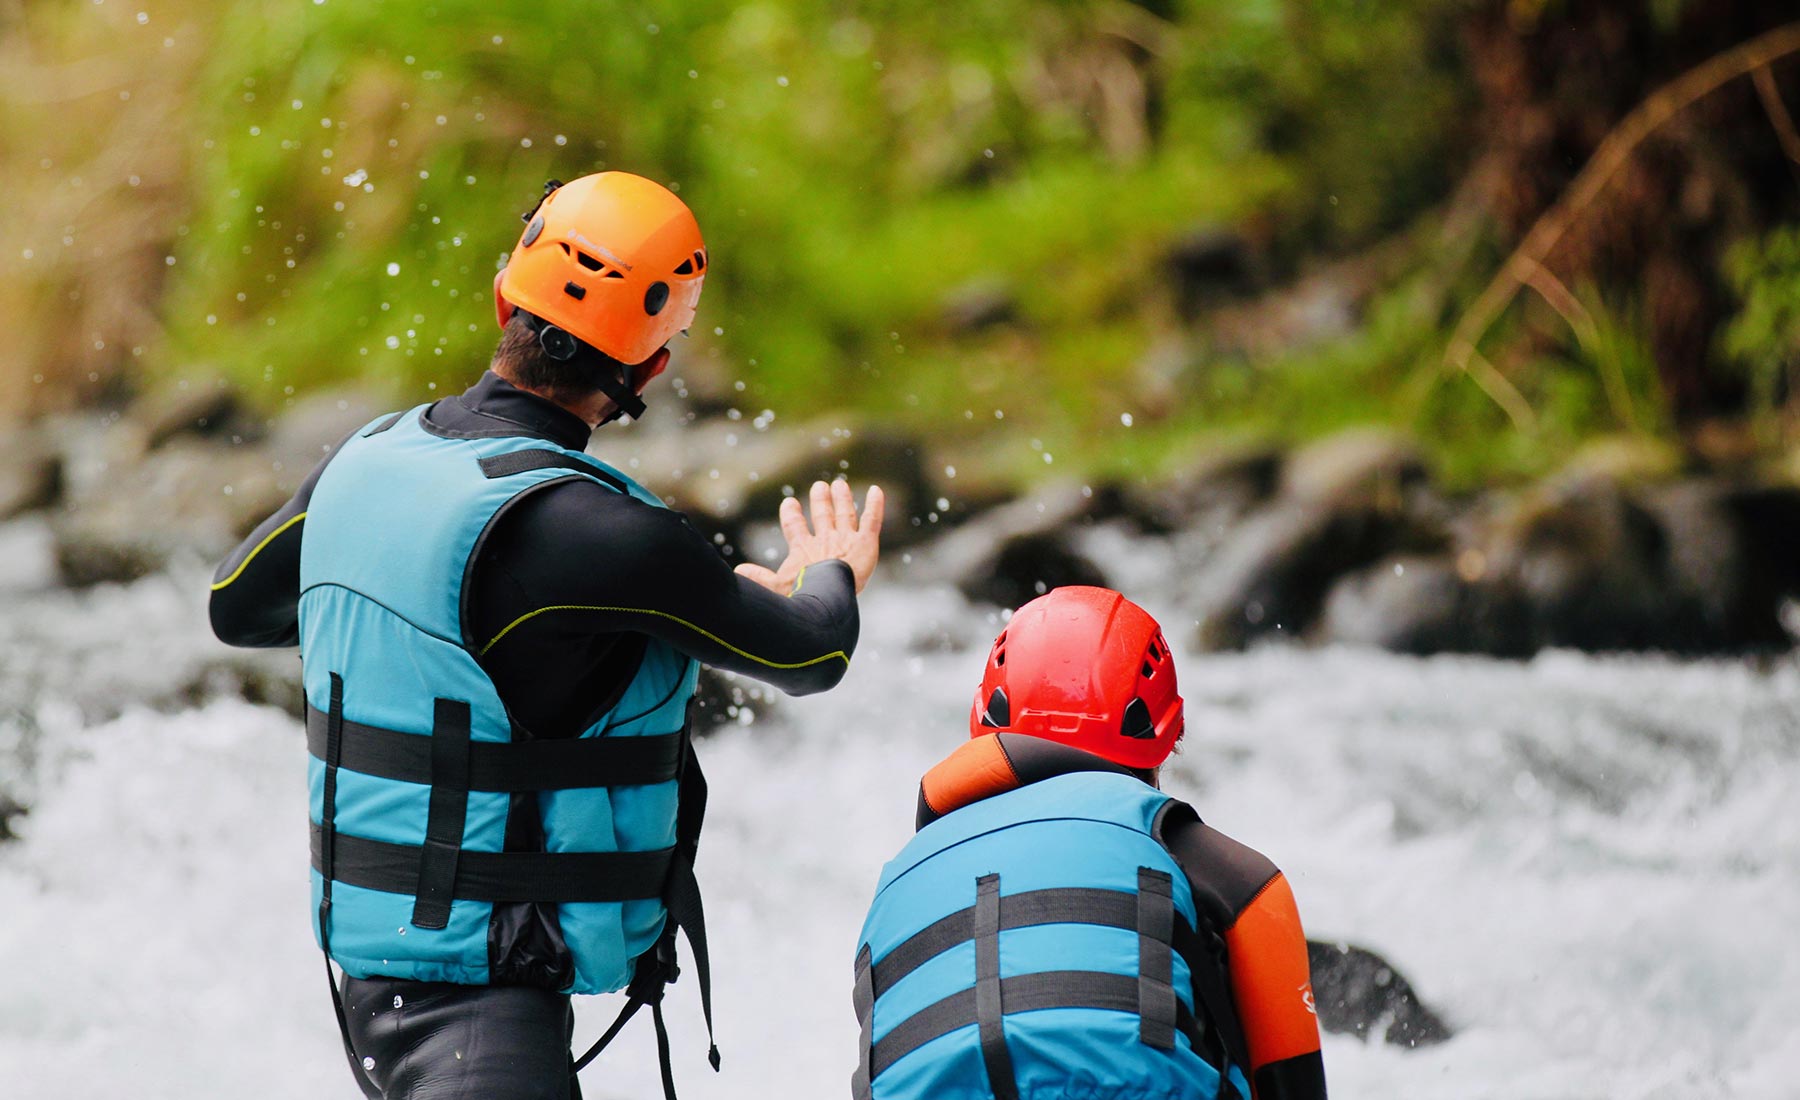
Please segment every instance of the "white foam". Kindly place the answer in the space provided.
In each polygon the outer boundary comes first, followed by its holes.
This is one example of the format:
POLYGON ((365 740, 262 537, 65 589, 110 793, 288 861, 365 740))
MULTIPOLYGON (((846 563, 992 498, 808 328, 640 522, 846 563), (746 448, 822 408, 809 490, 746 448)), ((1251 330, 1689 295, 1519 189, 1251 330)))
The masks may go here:
MULTIPOLYGON (((1325 1054, 1334 1097, 1779 1097, 1793 1094, 1800 1054, 1783 995, 1800 977, 1800 822, 1788 793, 1800 787, 1800 671, 1788 660, 1762 671, 1742 663, 1549 655, 1529 663, 1272 648, 1232 657, 1182 657, 1192 743, 1172 764, 1166 786, 1289 870, 1310 933, 1352 939, 1384 952, 1461 1031, 1449 1044, 1413 1052, 1329 1036, 1325 1054)), ((138 711, 86 728, 74 711, 44 721, 41 793, 21 843, 0 848, 0 1078, 22 1097, 354 1097, 307 924, 303 740, 293 719, 228 700, 174 716, 138 711)), ((713 793, 699 870, 708 897, 724 1075, 709 1073, 691 979, 669 993, 678 1083, 686 1100, 843 1096, 856 1050, 848 982, 856 932, 880 865, 909 835, 917 776, 962 738, 973 677, 996 621, 942 590, 876 586, 864 606, 865 641, 846 683, 827 696, 785 701, 776 719, 720 732, 701 746, 713 793)), ((583 1076, 588 1100, 659 1095, 653 1042, 644 1021, 583 1076)), ((578 1040, 599 1033, 618 1002, 584 1000, 578 1040)))

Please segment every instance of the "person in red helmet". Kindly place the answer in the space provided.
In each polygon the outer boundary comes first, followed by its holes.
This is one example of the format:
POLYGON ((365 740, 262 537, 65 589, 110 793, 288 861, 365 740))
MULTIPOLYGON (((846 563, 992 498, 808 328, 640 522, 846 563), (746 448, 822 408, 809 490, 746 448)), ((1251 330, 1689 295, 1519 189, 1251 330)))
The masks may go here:
POLYGON ((884 870, 860 937, 853 999, 862 1034, 852 1088, 856 1099, 1123 1097, 1324 1100, 1326 1088, 1304 936, 1293 895, 1282 873, 1264 856, 1203 823, 1192 808, 1158 790, 1159 769, 1185 732, 1172 654, 1154 618, 1118 593, 1101 587, 1058 588, 1019 609, 993 644, 970 717, 971 739, 925 775, 919 791, 917 834, 884 870))

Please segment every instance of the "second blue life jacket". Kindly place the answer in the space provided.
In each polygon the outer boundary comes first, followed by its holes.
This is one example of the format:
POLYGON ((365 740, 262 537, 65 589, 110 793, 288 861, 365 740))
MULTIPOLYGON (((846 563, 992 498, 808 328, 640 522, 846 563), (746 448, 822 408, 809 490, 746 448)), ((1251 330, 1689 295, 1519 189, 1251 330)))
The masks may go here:
POLYGON ((434 433, 420 408, 375 422, 348 440, 324 469, 312 496, 303 531, 299 614, 309 735, 315 932, 322 947, 349 974, 481 985, 490 982, 490 920, 498 902, 533 902, 551 907, 572 962, 566 993, 600 993, 622 989, 633 977, 634 961, 658 944, 672 907, 701 954, 692 858, 700 811, 688 791, 700 782, 687 737, 687 705, 695 690, 697 663, 660 641, 648 639, 641 661, 611 709, 573 739, 533 741, 517 728, 478 659, 488 640, 471 637, 466 596, 472 567, 496 519, 523 496, 557 482, 579 477, 660 507, 658 498, 599 460, 528 436, 452 438, 434 433), (509 805, 519 793, 534 793, 544 842, 526 851, 507 851, 509 805))
POLYGON ((942 811, 885 867, 861 934, 854 999, 861 1028, 860 1059, 852 1084, 857 1100, 1186 1100, 1250 1095, 1239 1068, 1222 1075, 1195 998, 1193 964, 1208 966, 1188 877, 1158 838, 1163 816, 1181 804, 1133 776, 1110 771, 1071 771, 942 811))

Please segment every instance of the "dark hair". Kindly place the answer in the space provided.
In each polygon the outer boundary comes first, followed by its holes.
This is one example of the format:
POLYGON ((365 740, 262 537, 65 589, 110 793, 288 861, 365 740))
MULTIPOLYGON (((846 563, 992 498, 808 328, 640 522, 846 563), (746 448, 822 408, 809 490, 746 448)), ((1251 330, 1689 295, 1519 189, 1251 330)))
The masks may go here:
POLYGON ((595 373, 601 370, 613 370, 618 377, 627 377, 626 369, 622 364, 593 350, 572 360, 558 361, 547 354, 522 310, 516 310, 506 324, 491 361, 491 368, 523 388, 548 395, 554 400, 565 401, 590 396, 600 388, 595 373))

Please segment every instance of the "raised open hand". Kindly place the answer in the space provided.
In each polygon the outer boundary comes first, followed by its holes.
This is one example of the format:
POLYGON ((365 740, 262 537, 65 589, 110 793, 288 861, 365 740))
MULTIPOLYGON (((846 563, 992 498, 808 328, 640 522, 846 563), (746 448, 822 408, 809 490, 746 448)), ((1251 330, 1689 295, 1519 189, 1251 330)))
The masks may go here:
POLYGON ((802 570, 813 563, 834 559, 845 560, 854 574, 856 592, 860 593, 870 578, 879 556, 879 536, 885 509, 884 493, 877 485, 868 489, 860 522, 853 493, 846 481, 840 478, 830 484, 817 480, 810 489, 811 517, 810 526, 799 499, 792 497, 783 500, 778 512, 780 525, 788 546, 788 555, 775 571, 751 562, 738 565, 735 572, 779 594, 789 595, 802 570))

